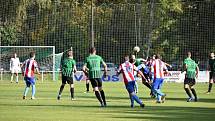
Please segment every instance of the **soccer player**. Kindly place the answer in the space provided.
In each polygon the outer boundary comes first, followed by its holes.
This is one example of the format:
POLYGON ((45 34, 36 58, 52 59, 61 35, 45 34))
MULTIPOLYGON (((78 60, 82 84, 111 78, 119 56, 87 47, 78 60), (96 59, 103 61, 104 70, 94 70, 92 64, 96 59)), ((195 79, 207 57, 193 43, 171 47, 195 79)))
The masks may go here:
POLYGON ((29 53, 30 58, 25 61, 24 62, 22 66, 23 68, 24 66, 24 79, 26 83, 26 87, 24 91, 23 98, 24 99, 26 99, 26 96, 30 87, 31 85, 32 87, 32 95, 31 99, 35 99, 35 94, 36 90, 35 83, 36 82, 34 74, 35 74, 35 68, 38 74, 40 74, 38 67, 38 65, 36 61, 35 60, 35 52, 30 52, 30 55, 29 53))
MULTIPOLYGON (((143 80, 142 81, 143 84, 151 90, 151 86, 149 82, 150 82, 149 77, 149 72, 150 72, 148 68, 146 68, 148 67, 144 65, 146 64, 142 63, 147 61, 141 58, 138 58, 136 59, 135 55, 131 55, 131 57, 130 62, 136 66, 137 67, 141 65, 142 67, 142 69, 141 70, 144 75, 145 79, 143 80)), ((137 83, 135 80, 135 87, 138 87, 136 83, 137 83)), ((153 95, 151 92, 150 95, 153 95)), ((137 89, 138 91, 138 88, 137 89)))
POLYGON ((18 72, 21 71, 20 65, 20 61, 19 58, 18 58, 16 53, 14 53, 14 58, 13 56, 10 60, 10 64, 11 78, 11 84, 13 81, 13 77, 15 74, 16 78, 16 83, 18 83, 18 72))
POLYGON ((209 72, 210 70, 209 79, 209 83, 208 92, 207 90, 206 94, 210 94, 212 86, 215 81, 215 56, 213 51, 212 53, 211 51, 210 56, 208 67, 209 72))
POLYGON ((101 105, 101 107, 105 107, 107 106, 106 102, 105 95, 104 91, 102 87, 102 83, 101 76, 102 78, 101 69, 101 64, 103 64, 104 68, 104 76, 106 76, 107 72, 107 66, 105 62, 103 61, 102 57, 101 57, 98 55, 96 55, 96 48, 92 47, 90 50, 90 54, 86 59, 85 63, 83 67, 83 71, 88 72, 89 74, 89 78, 92 86, 95 93, 95 95, 99 101, 101 105))
POLYGON ((57 98, 59 101, 61 97, 61 95, 62 93, 66 83, 68 83, 70 87, 71 99, 72 100, 74 100, 74 87, 73 76, 76 71, 77 71, 76 67, 76 63, 74 59, 73 58, 73 52, 72 50, 68 50, 67 52, 67 56, 65 57, 63 57, 65 58, 60 61, 62 61, 61 63, 62 79, 62 84, 61 84, 57 98))
MULTIPOLYGON (((135 87, 135 82, 134 71, 138 71, 138 73, 140 73, 141 75, 141 73, 134 64, 130 63, 129 61, 129 57, 127 54, 125 57, 125 62, 121 64, 117 72, 117 76, 118 75, 121 73, 123 74, 124 82, 124 83, 129 94, 129 95, 131 102, 131 106, 133 109, 134 105, 134 100, 139 104, 140 104, 141 107, 145 107, 145 105, 143 103, 136 94, 135 92, 134 85, 135 87)), ((143 77, 143 74, 142 75, 143 77)))
POLYGON ((164 103, 165 98, 166 94, 162 93, 161 90, 162 85, 164 80, 164 70, 167 74, 168 72, 168 70, 164 62, 162 60, 161 62, 160 56, 158 53, 155 57, 155 59, 152 63, 151 68, 152 73, 154 74, 154 78, 152 86, 152 90, 155 95, 156 95, 157 99, 157 101, 155 102, 160 103, 164 103))
POLYGON ((191 52, 188 52, 187 55, 188 56, 184 61, 184 68, 186 72, 185 76, 184 85, 184 89, 189 97, 187 100, 187 102, 189 102, 193 101, 197 102, 197 96, 196 92, 194 88, 195 83, 196 83, 195 79, 198 75, 199 69, 197 65, 194 60, 191 59, 191 52), (195 99, 193 99, 192 94, 191 96, 190 89, 193 95, 194 95, 195 99))

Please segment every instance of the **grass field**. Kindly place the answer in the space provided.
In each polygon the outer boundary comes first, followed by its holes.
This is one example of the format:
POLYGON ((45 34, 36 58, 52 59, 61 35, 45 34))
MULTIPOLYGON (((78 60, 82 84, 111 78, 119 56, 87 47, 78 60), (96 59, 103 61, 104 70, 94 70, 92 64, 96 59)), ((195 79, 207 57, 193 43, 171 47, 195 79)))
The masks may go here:
POLYGON ((76 86, 75 91, 76 101, 71 101, 69 97, 69 89, 68 85, 66 86, 60 101, 56 100, 57 94, 60 84, 60 82, 43 82, 45 83, 38 82, 36 86, 37 87, 36 100, 30 100, 31 92, 28 93, 27 100, 22 100, 22 94, 25 86, 23 82, 21 82, 18 84, 1 81, 0 84, 0 121, 128 121, 126 120, 133 121, 137 120, 150 121, 167 121, 165 120, 173 121, 177 120, 184 121, 211 121, 215 119, 215 94, 214 90, 210 95, 203 94, 207 89, 207 84, 197 84, 196 87, 199 98, 199 102, 193 102, 187 103, 185 93, 183 89, 183 84, 169 83, 164 83, 163 91, 167 94, 167 98, 165 104, 156 104, 154 99, 149 98, 149 91, 141 84, 139 84, 139 95, 146 105, 145 109, 141 109, 137 104, 135 108, 130 108, 130 101, 128 97, 127 93, 122 82, 107 82, 103 83, 106 96, 108 103, 108 107, 104 108, 100 108, 99 104, 92 91, 87 94, 83 93, 85 90, 85 82, 76 82, 75 85, 76 86))

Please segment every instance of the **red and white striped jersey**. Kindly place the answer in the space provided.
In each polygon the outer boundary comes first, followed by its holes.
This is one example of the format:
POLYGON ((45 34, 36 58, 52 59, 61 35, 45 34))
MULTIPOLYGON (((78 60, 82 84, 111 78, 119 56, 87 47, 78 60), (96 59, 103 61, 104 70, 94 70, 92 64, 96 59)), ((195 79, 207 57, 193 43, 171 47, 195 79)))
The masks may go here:
POLYGON ((124 81, 125 85, 126 84, 131 81, 135 81, 134 72, 134 64, 129 63, 131 62, 125 61, 127 62, 122 63, 119 68, 118 72, 122 72, 124 81))
POLYGON ((154 78, 164 78, 164 70, 167 70, 167 68, 164 62, 159 59, 155 59, 152 63, 151 67, 152 71, 151 69, 152 73, 154 73, 154 78))
POLYGON ((27 59, 24 63, 24 68, 25 66, 24 71, 24 76, 27 77, 34 77, 35 68, 38 68, 38 66, 37 62, 33 59, 27 59))

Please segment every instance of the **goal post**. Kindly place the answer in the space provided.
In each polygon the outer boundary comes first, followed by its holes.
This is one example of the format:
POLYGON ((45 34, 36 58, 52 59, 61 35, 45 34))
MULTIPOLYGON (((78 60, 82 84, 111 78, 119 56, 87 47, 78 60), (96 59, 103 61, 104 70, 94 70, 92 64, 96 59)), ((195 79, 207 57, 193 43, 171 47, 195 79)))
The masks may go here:
POLYGON ((0 46, 0 62, 1 80, 7 80, 7 78, 4 78, 4 73, 9 73, 10 71, 9 66, 10 68, 10 59, 13 55, 15 52, 19 58, 21 63, 25 61, 25 60, 29 58, 29 53, 32 52, 36 52, 36 61, 38 62, 39 68, 42 74, 41 73, 41 78, 42 82, 45 78, 44 77, 44 73, 50 74, 50 72, 52 76, 48 78, 47 76, 47 79, 55 81, 56 80, 55 73, 56 73, 55 66, 55 46, 0 46))

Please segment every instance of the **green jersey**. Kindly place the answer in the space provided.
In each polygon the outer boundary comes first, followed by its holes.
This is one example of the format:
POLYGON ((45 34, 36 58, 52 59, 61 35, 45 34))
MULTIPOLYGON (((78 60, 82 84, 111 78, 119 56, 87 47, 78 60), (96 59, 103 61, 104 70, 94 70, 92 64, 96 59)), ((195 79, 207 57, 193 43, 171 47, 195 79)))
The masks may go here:
POLYGON ((61 63, 62 75, 65 76, 69 77, 73 77, 73 75, 74 67, 76 63, 74 59, 70 58, 64 58, 61 63))
POLYGON ((136 67, 140 65, 141 65, 141 58, 137 58, 136 60, 135 58, 135 63, 134 64, 136 67))
POLYGON ((193 60, 190 58, 186 58, 184 61, 184 65, 185 63, 187 67, 186 72, 186 77, 189 78, 195 79, 196 75, 196 71, 197 65, 194 60, 193 60))
POLYGON ((211 72, 215 73, 215 59, 209 59, 209 63, 210 69, 211 72))
POLYGON ((101 70, 101 63, 104 62, 102 58, 103 57, 101 57, 97 55, 91 55, 89 56, 88 56, 85 62, 86 65, 89 70, 89 79, 100 78, 102 77, 101 70))

